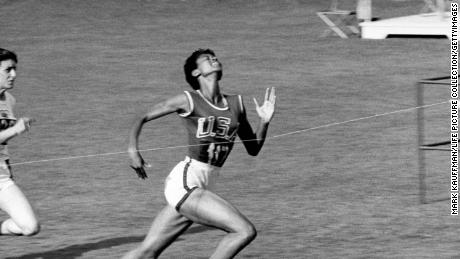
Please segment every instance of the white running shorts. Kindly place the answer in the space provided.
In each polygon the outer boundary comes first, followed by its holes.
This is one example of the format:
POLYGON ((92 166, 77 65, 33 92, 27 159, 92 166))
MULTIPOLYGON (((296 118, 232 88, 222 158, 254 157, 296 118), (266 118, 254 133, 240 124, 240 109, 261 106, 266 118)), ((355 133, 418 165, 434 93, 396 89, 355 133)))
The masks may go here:
POLYGON ((12 180, 14 179, 8 178, 1 178, 0 181, 0 193, 4 190, 10 186, 14 185, 16 183, 12 180))
POLYGON ((171 206, 175 207, 178 212, 181 206, 193 191, 197 188, 212 190, 215 184, 219 174, 220 168, 198 161, 187 156, 184 160, 178 163, 169 174, 165 181, 165 188, 164 193, 167 201, 171 206))
POLYGON ((14 181, 13 181, 8 160, 0 160, 0 192, 10 186, 14 184, 14 181))

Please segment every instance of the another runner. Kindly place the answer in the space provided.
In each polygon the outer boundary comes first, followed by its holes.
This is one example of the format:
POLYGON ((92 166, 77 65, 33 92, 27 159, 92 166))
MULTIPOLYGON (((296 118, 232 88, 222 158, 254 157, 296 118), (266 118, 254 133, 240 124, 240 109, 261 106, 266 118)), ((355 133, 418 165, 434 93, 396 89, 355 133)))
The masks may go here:
POLYGON ((0 222, 0 235, 22 235, 29 236, 37 234, 41 229, 31 205, 22 191, 13 179, 9 162, 9 154, 7 148, 7 142, 14 137, 30 129, 30 124, 32 120, 29 118, 22 118, 16 119, 13 112, 13 108, 15 104, 15 99, 11 94, 7 92, 13 88, 16 77, 16 65, 18 61, 15 53, 4 49, 0 49, 0 209, 6 212, 10 218, 0 222))

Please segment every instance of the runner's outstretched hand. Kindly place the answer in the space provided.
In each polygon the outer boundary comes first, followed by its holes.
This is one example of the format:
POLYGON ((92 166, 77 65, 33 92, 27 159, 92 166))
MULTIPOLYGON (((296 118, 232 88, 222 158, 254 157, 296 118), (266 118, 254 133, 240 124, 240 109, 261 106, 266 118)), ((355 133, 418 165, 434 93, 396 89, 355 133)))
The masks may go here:
POLYGON ((266 91, 264 101, 262 105, 260 107, 256 99, 255 97, 254 100, 256 106, 256 110, 258 114, 261 119, 262 123, 269 123, 273 117, 275 109, 276 100, 275 89, 274 87, 270 87, 272 88, 267 88, 266 91))

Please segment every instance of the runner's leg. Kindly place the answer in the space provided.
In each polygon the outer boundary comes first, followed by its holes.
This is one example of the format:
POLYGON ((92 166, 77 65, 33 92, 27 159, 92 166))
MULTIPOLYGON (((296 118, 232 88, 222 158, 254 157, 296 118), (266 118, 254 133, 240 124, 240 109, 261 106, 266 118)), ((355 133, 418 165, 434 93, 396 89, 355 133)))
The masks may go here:
POLYGON ((28 201, 26 197, 17 185, 14 184, 7 187, 0 192, 0 208, 8 214, 11 218, 6 220, 1 223, 0 228, 0 234, 5 235, 23 235, 30 236, 38 233, 40 229, 40 226, 37 220, 31 205, 28 201))
POLYGON ((168 205, 163 208, 154 220, 152 224, 149 232, 139 247, 125 255, 124 259, 145 258, 156 258, 185 231, 190 227, 193 222, 181 215, 171 206, 168 205))
POLYGON ((199 188, 192 192, 186 201, 182 205, 179 212, 196 223, 219 228, 229 233, 221 241, 213 254, 210 258, 232 258, 255 238, 257 233, 252 223, 231 204, 216 194, 210 191, 199 188))

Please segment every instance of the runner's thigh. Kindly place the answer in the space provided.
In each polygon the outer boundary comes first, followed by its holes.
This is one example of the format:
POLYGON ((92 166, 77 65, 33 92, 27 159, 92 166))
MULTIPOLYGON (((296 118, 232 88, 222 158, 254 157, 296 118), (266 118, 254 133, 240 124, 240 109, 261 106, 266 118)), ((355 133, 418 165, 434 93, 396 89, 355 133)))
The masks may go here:
POLYGON ((24 194, 16 184, 14 184, 4 189, 0 193, 0 208, 8 214, 12 218, 14 222, 20 226, 26 225, 31 222, 35 222, 36 218, 34 213, 32 207, 24 194))
POLYGON ((180 209, 180 213, 197 223, 215 227, 231 232, 237 232, 246 229, 248 225, 252 225, 247 218, 230 203, 211 191, 199 188, 192 192, 191 194, 180 209))

